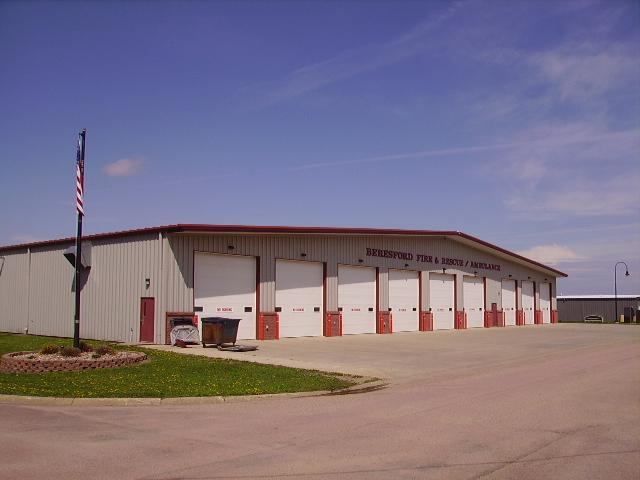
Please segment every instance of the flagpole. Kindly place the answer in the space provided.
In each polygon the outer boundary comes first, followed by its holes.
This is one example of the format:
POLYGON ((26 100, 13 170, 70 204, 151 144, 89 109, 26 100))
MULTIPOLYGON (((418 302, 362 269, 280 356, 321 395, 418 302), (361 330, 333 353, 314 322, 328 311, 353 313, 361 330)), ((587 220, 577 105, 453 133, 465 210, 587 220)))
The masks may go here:
POLYGON ((76 250, 75 261, 75 302, 74 325, 74 347, 80 348, 80 322, 81 276, 82 264, 81 260, 82 248, 82 230, 84 210, 83 211, 84 191, 84 168, 85 146, 86 129, 83 129, 79 134, 78 148, 77 153, 77 220, 76 250))

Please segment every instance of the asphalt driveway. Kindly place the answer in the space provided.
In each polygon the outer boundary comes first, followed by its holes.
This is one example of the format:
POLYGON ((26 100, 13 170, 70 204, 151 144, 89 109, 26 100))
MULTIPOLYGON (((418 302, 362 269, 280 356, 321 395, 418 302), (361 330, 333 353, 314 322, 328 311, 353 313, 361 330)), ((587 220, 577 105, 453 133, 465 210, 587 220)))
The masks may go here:
MULTIPOLYGON (((383 377, 391 383, 385 390, 355 395, 272 399, 224 404, 150 407, 48 407, 0 405, 0 478, 124 478, 129 479, 316 478, 346 479, 385 478, 640 478, 640 327, 617 325, 548 325, 471 331, 352 336, 339 338, 293 339, 260 343, 260 350, 251 355, 233 353, 258 361, 383 377)), ((215 349, 205 349, 206 354, 219 355, 215 349)))

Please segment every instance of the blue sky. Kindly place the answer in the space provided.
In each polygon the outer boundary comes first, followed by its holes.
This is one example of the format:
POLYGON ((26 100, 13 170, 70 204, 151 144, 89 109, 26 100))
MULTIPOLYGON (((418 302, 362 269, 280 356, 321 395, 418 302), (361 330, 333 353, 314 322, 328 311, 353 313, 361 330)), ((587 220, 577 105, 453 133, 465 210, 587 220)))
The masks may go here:
POLYGON ((407 2, 0 2, 0 159, 1 245, 75 234, 75 145, 78 129, 87 127, 86 233, 171 223, 211 223, 387 227, 461 230, 557 267, 571 275, 558 284, 563 294, 612 293, 614 262, 626 260, 633 276, 619 280, 620 293, 640 293, 640 3, 632 1, 467 1, 407 2))

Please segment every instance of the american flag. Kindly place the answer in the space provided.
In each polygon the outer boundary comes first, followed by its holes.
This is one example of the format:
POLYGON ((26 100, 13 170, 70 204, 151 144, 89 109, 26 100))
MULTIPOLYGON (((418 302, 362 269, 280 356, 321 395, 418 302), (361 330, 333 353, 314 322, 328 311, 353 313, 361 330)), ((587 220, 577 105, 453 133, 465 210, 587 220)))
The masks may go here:
POLYGON ((76 203, 78 215, 79 214, 84 216, 83 196, 84 186, 84 130, 79 136, 78 140, 77 155, 76 182, 76 203))

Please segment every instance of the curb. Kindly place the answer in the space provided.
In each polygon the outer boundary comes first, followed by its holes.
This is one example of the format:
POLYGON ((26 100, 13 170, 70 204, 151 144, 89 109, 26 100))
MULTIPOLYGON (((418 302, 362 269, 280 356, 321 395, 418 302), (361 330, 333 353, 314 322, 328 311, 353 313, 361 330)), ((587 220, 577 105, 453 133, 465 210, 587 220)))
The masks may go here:
POLYGON ((323 397, 366 393, 383 389, 389 384, 382 380, 375 380, 367 382, 365 378, 365 383, 360 383, 347 388, 333 391, 321 391, 252 395, 239 396, 181 397, 153 398, 76 398, 44 397, 0 394, 0 405, 39 406, 90 407, 120 407, 155 406, 207 405, 230 403, 241 403, 271 399, 288 398, 323 397))

